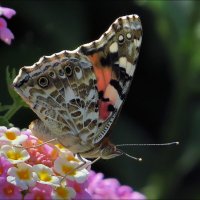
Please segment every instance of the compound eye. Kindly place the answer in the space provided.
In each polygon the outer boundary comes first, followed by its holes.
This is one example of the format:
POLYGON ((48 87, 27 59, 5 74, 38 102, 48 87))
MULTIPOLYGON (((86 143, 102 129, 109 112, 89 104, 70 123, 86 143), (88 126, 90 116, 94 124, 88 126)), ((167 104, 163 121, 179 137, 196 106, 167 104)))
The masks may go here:
POLYGON ((47 87, 49 85, 49 81, 47 77, 43 76, 41 76, 38 80, 38 85, 43 88, 47 87))

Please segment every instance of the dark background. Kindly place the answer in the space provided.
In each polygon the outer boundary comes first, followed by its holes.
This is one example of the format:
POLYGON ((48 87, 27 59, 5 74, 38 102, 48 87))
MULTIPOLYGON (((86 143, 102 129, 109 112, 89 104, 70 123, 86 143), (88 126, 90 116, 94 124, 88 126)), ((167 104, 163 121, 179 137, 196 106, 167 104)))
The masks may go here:
MULTIPOLYGON (((175 141, 180 141, 180 146, 156 147, 127 147, 123 149, 134 156, 143 157, 143 163, 125 157, 121 157, 110 160, 102 160, 92 166, 95 171, 103 172, 106 177, 115 177, 123 184, 127 184, 146 195, 148 199, 166 199, 179 198, 200 199, 200 89, 200 1, 93 1, 52 1, 15 0, 11 1, 3 1, 2 6, 13 8, 18 13, 8 22, 8 26, 16 36, 11 46, 0 42, 0 103, 5 104, 13 104, 6 89, 5 75, 7 66, 18 71, 23 65, 31 65, 44 55, 50 55, 65 49, 72 50, 82 44, 87 43, 99 38, 115 19, 121 16, 129 14, 139 14, 143 27, 143 40, 138 63, 131 88, 118 120, 112 131, 111 139, 115 144, 128 143, 159 143, 175 141)), ((25 128, 36 117, 30 109, 22 108, 10 120, 16 127, 25 128)))

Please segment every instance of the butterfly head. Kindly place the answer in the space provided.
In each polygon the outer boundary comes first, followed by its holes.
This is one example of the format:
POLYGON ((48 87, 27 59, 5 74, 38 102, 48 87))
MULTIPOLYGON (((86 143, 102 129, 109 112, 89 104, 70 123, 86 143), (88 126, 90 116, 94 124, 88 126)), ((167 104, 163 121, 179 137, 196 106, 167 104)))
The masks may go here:
POLYGON ((101 157, 103 159, 109 159, 124 155, 125 156, 129 157, 130 158, 138 161, 142 161, 142 158, 131 156, 133 155, 130 155, 117 147, 122 145, 116 145, 112 144, 108 138, 106 136, 102 142, 99 148, 98 154, 101 154, 97 156, 101 157))
POLYGON ((104 142, 101 147, 100 153, 100 157, 103 159, 110 159, 115 157, 120 156, 124 153, 108 140, 104 140, 104 142))

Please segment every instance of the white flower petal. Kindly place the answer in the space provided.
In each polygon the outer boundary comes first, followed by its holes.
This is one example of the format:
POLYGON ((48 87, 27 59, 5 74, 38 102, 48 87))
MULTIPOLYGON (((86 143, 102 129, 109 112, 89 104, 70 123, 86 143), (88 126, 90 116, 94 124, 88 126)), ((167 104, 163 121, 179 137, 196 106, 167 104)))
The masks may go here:
POLYGON ((3 126, 0 126, 0 136, 5 132, 7 131, 7 127, 3 126))
POLYGON ((54 165, 54 171, 63 176, 65 176, 70 180, 75 180, 79 183, 83 183, 87 178, 89 174, 89 172, 85 169, 80 168, 76 169, 76 168, 80 166, 80 164, 75 162, 72 163, 62 159, 63 158, 59 157, 55 160, 54 165))
POLYGON ((74 175, 66 175, 66 176, 69 180, 74 181, 74 180, 79 183, 81 183, 85 182, 89 174, 89 172, 85 169, 81 169, 83 170, 76 170, 74 175))
POLYGON ((22 135, 18 136, 15 140, 13 140, 12 144, 15 145, 19 145, 26 141, 28 138, 28 136, 26 135, 22 135))
POLYGON ((33 170, 37 173, 41 171, 45 171, 46 172, 50 175, 54 174, 53 173, 53 170, 50 168, 42 164, 38 164, 33 166, 33 170))
POLYGON ((33 166, 33 170, 34 170, 38 177, 38 182, 45 184, 51 185, 54 186, 58 186, 56 187, 60 186, 60 184, 62 177, 52 175, 54 174, 52 169, 42 164, 38 164, 33 166))
POLYGON ((13 167, 9 168, 7 173, 8 173, 7 181, 15 185, 23 190, 27 190, 28 188, 33 186, 35 185, 37 180, 37 176, 32 170, 32 166, 25 163, 19 163, 18 162, 17 167, 13 167))
POLYGON ((27 150, 23 149, 24 148, 19 148, 7 145, 3 145, 1 148, 1 153, 5 158, 6 156, 7 160, 13 164, 14 164, 26 161, 27 160, 31 157, 30 156, 27 150))
POLYGON ((52 176, 50 181, 43 181, 39 179, 37 182, 44 184, 53 186, 58 187, 59 187, 61 183, 62 177, 52 176))
POLYGON ((14 127, 11 128, 6 131, 17 133, 16 134, 16 135, 20 135, 20 130, 18 128, 14 127))
POLYGON ((19 129, 15 128, 11 128, 9 129, 2 134, 1 133, 0 141, 4 141, 8 143, 9 144, 18 145, 22 143, 28 139, 28 136, 26 135, 21 134, 19 129))
POLYGON ((69 199, 67 200, 73 199, 76 195, 76 193, 74 189, 70 187, 66 187, 67 186, 63 187, 59 187, 55 190, 53 190, 51 195, 52 199, 59 200, 64 200, 69 199), (62 190, 62 192, 59 191, 62 190))

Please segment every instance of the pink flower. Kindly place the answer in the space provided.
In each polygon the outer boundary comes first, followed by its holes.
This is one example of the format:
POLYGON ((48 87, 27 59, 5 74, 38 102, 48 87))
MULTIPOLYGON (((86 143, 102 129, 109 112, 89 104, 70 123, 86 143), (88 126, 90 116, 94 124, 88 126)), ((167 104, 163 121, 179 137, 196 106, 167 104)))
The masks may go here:
POLYGON ((101 173, 96 173, 92 171, 91 170, 88 180, 88 191, 92 197, 92 199, 124 199, 143 200, 147 198, 143 195, 137 192, 133 191, 133 190, 131 187, 127 186, 121 186, 118 180, 111 178, 103 179, 103 174, 101 173))
POLYGON ((7 182, 6 179, 0 179, 0 186, 1 184, 0 191, 0 199, 8 200, 13 199, 22 199, 22 194, 21 194, 19 189, 17 188, 19 187, 14 186, 14 185, 7 182))
MULTIPOLYGON (((49 167, 52 167, 54 162, 58 156, 58 152, 57 148, 54 148, 47 144, 34 148, 31 148, 27 149, 28 153, 30 154, 30 158, 28 161, 28 163, 32 165, 39 164, 43 164, 49 167)), ((42 143, 40 140, 32 135, 31 134, 30 130, 26 130, 26 131, 20 133, 28 136, 27 142, 26 140, 23 144, 24 147, 31 147, 36 146, 42 143)))
POLYGON ((2 15, 9 19, 13 17, 12 16, 16 14, 16 11, 12 9, 5 7, 1 7, 0 5, 0 17, 2 15))
POLYGON ((0 18, 0 39, 6 43, 6 44, 10 45, 12 40, 13 38, 14 40, 14 36, 12 32, 7 28, 7 24, 5 20, 2 18, 0 18))
POLYGON ((2 179, 6 179, 8 169, 11 167, 12 167, 12 165, 9 161, 8 162, 6 158, 2 157, 0 157, 0 181, 2 179))
POLYGON ((67 184, 71 187, 76 191, 76 195, 75 199, 85 199, 89 200, 93 198, 92 197, 89 193, 87 189, 88 183, 87 181, 83 183, 80 183, 82 184, 75 182, 77 181, 69 181, 68 179, 67 184))
POLYGON ((67 182, 62 182, 62 177, 60 176, 60 172, 70 171, 72 167, 77 167, 81 162, 78 158, 74 157, 73 153, 63 147, 63 149, 57 145, 43 144, 43 142, 33 135, 29 129, 21 131, 13 127, 14 128, 7 129, 6 127, 0 126, 0 137, 3 137, 6 132, 8 138, 12 139, 16 135, 13 133, 18 132, 15 134, 26 136, 26 140, 24 142, 20 143, 21 147, 12 146, 6 145, 0 141, 0 147, 1 153, 0 162, 0 199, 22 199, 26 200, 39 199, 72 199, 76 200, 81 199, 125 199, 142 200, 146 199, 144 195, 134 191, 131 187, 120 185, 119 181, 113 178, 105 179, 104 178, 102 173, 96 173, 92 171, 88 172, 85 168, 80 169, 70 173, 65 177, 67 182), (9 160, 20 160, 17 165, 10 164, 9 160), (29 158, 24 160, 22 154, 25 150, 29 158))
POLYGON ((43 200, 50 200, 51 198, 52 187, 48 185, 37 183, 37 185, 33 188, 28 191, 30 192, 26 194, 24 200, 42 199, 43 200))

